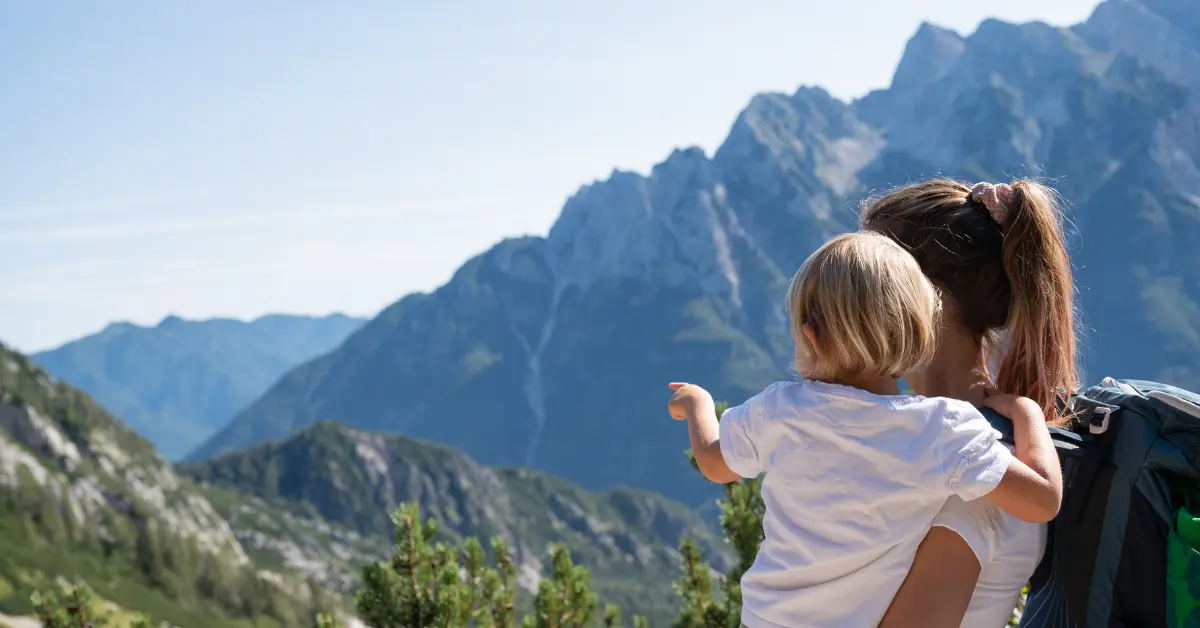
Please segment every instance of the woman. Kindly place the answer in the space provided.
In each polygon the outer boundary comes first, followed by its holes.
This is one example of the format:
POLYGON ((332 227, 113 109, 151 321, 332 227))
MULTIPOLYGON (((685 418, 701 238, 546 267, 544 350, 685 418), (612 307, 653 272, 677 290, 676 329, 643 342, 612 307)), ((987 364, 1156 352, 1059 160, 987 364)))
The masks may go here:
MULTIPOLYGON (((1076 389, 1073 281, 1054 193, 1034 181, 1020 180, 1008 185, 977 184, 973 189, 953 180, 935 180, 907 186, 865 205, 862 227, 885 234, 911 251, 928 277, 943 293, 945 312, 936 357, 929 367, 905 378, 918 395, 954 397, 980 406, 990 390, 1030 397, 1041 405, 1049 421, 1058 417, 1054 402, 1059 391, 1076 389)), ((917 553, 913 566, 880 627, 997 628, 1007 623, 1020 592, 1040 561, 1046 543, 1046 525, 1019 521, 983 500, 969 502, 953 499, 946 504, 917 553)))

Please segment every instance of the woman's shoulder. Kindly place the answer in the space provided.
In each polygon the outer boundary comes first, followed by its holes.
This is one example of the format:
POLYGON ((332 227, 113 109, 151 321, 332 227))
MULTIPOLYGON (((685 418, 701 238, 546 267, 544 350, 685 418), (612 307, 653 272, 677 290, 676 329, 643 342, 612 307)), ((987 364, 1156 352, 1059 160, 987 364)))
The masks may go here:
POLYGON ((1002 514, 1000 510, 986 500, 980 499, 965 501, 953 495, 934 518, 933 527, 941 527, 952 531, 965 542, 977 559, 982 570, 996 556, 1001 528, 1000 518, 1002 514))
POLYGON ((1040 557, 1041 547, 1044 543, 1045 525, 1022 521, 1004 512, 996 505, 985 499, 965 501, 957 497, 950 497, 934 520, 933 525, 950 529, 963 539, 971 548, 982 566, 988 566, 999 554, 1014 558, 1013 553, 1024 554, 1036 550, 1037 556, 1031 557, 1034 564, 1040 557))

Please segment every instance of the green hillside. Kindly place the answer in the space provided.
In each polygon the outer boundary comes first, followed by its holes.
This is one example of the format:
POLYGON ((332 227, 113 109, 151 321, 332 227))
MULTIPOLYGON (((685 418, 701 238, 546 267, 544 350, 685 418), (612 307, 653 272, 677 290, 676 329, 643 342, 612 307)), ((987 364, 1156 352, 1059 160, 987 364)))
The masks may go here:
POLYGON ((343 590, 356 585, 360 566, 387 555, 395 526, 389 515, 403 502, 418 502, 426 515, 439 521, 444 540, 454 542, 467 537, 508 539, 520 566, 517 583, 530 593, 535 587, 537 574, 545 574, 551 544, 565 543, 576 563, 588 567, 597 591, 605 601, 621 605, 628 613, 645 614, 656 626, 677 614, 678 600, 670 585, 680 572, 679 544, 683 537, 697 538, 716 568, 723 569, 730 554, 717 535, 686 507, 654 494, 625 488, 594 495, 549 474, 519 469, 490 469, 452 449, 394 436, 366 432, 324 421, 281 442, 265 444, 200 463, 179 463, 176 471, 199 482, 250 553, 265 563, 295 569, 343 590))
POLYGON ((178 476, 150 444, 98 406, 91 398, 66 384, 56 382, 24 356, 0 346, 0 614, 25 615, 31 611, 29 595, 61 577, 85 579, 100 596, 123 608, 133 609, 186 628, 269 626, 308 626, 316 606, 328 604, 320 590, 295 577, 261 573, 250 560, 224 520, 191 482, 178 476))

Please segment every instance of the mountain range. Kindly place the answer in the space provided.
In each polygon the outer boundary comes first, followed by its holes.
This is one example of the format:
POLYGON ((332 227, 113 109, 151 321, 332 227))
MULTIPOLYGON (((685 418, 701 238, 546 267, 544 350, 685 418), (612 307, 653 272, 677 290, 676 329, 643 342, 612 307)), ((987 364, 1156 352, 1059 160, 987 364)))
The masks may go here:
POLYGON ((169 465, 148 442, 82 392, 50 375, 27 357, 0 346, 0 616, 30 614, 29 595, 61 578, 84 578, 107 603, 185 628, 309 627, 318 609, 346 614, 363 566, 388 557, 395 536, 390 515, 400 503, 415 502, 441 523, 440 541, 456 542, 468 536, 506 538, 518 566, 518 583, 529 597, 548 568, 550 545, 565 543, 577 563, 588 567, 600 598, 664 625, 679 612, 670 583, 679 576, 679 544, 684 537, 696 540, 716 569, 728 564, 729 550, 692 509, 652 493, 623 488, 597 495, 537 470, 487 468, 451 448, 322 422, 285 439, 194 464, 169 465))
POLYGON ((291 367, 335 348, 365 320, 338 314, 322 317, 270 315, 247 322, 230 319, 193 321, 170 315, 151 328, 124 322, 111 324, 100 332, 33 355, 33 359, 55 375, 84 390, 153 443, 167 459, 178 459, 219 429, 291 367))
POLYGON ((330 417, 363 429, 393 432, 452 445, 485 464, 539 468, 599 491, 624 484, 654 490, 696 505, 712 495, 678 455, 687 437, 663 412, 669 380, 703 383, 719 398, 738 403, 772 380, 786 378, 792 352, 782 302, 786 281, 806 256, 830 235, 855 228, 860 200, 894 186, 936 175, 995 181, 1017 176, 1043 177, 1066 198, 1084 329, 1084 362, 1091 381, 1106 375, 1159 379, 1187 387, 1200 387, 1200 189, 1200 107, 1194 90, 1200 79, 1200 5, 1182 0, 1108 0, 1084 23, 1069 28, 986 20, 968 37, 925 23, 909 41, 890 86, 850 103, 817 88, 756 95, 737 117, 725 140, 712 156, 697 148, 677 149, 647 175, 621 171, 581 189, 568 200, 547 236, 504 240, 466 263, 439 290, 402 297, 332 351, 293 368, 188 458, 195 461, 285 436, 330 417))

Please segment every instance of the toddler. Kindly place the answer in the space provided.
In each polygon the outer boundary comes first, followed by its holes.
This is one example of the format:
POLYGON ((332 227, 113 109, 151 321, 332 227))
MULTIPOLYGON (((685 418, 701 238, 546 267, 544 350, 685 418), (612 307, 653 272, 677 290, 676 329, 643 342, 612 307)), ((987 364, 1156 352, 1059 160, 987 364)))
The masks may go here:
POLYGON ((946 500, 955 495, 966 501, 985 497, 1015 516, 1030 521, 1047 521, 1057 514, 1062 490, 1057 460, 1040 406, 1030 400, 998 395, 986 403, 1012 416, 1018 447, 1015 458, 977 409, 964 401, 897 394, 899 377, 933 359, 941 299, 912 256, 886 236, 862 232, 835 237, 808 258, 793 278, 787 298, 801 381, 776 383, 717 419, 713 398, 697 385, 676 383, 669 407, 672 418, 688 421, 690 440, 702 473, 713 482, 726 483, 766 473, 762 485, 765 537, 753 566, 742 578, 742 622, 747 628, 876 627, 910 568, 917 548, 946 500), (1051 469, 1040 476, 1033 469, 1051 469))

